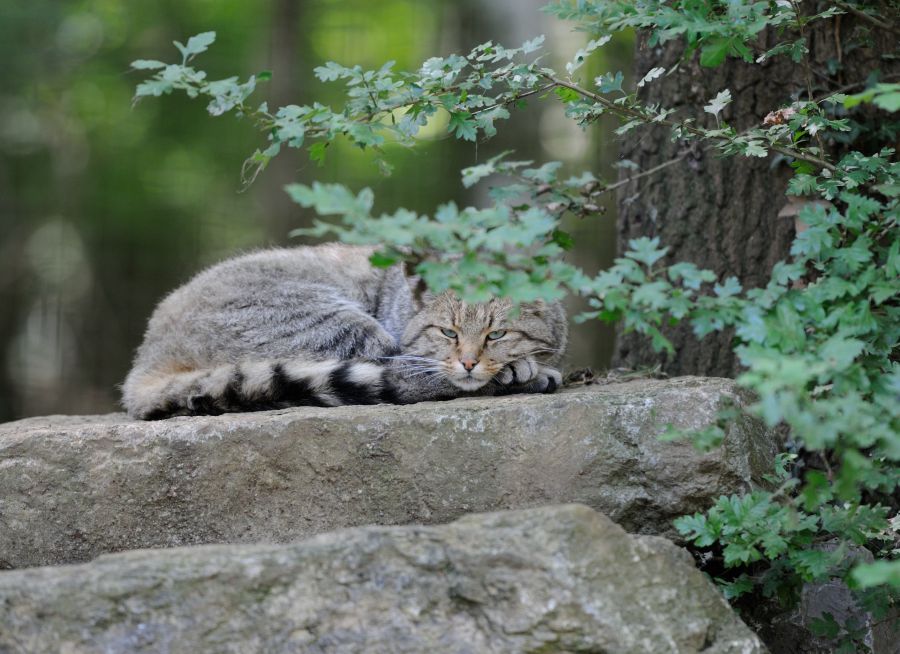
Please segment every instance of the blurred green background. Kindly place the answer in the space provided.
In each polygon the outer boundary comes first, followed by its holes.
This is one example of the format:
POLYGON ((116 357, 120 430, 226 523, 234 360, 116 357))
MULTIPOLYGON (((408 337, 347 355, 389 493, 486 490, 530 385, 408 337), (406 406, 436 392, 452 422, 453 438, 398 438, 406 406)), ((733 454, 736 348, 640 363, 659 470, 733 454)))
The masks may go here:
MULTIPOLYGON (((249 124, 232 117, 210 118, 201 103, 173 96, 131 105, 132 89, 141 78, 128 67, 137 58, 176 60, 173 40, 211 29, 218 33, 217 43, 194 63, 215 78, 272 70, 275 76, 252 97, 271 106, 317 100, 339 107, 343 88, 315 81, 311 69, 328 60, 374 68, 393 58, 401 69, 415 69, 429 56, 461 52, 489 39, 511 46, 545 33, 553 67, 560 67, 588 38, 538 11, 544 0, 441 1, 437 0, 276 0, 251 2, 232 0, 187 0, 152 2, 31 0, 0 5, 0 273, 0 421, 41 414, 106 412, 117 409, 118 391, 152 308, 166 293, 209 264, 248 249, 299 242, 286 236, 292 228, 308 225, 313 217, 291 203, 281 189, 289 181, 338 181, 354 188, 373 187, 380 210, 404 206, 427 213, 450 199, 462 205, 485 202, 485 189, 463 189, 458 170, 513 147, 517 158, 564 161, 563 175, 589 169, 608 174, 617 155, 611 125, 597 124, 585 130, 566 119, 558 103, 535 101, 503 126, 497 139, 475 144, 450 139, 438 124, 416 149, 391 148, 394 176, 382 178, 371 156, 343 144, 329 149, 327 165, 319 169, 304 152, 283 153, 246 192, 241 192, 240 165, 262 140, 249 124)), ((610 261, 614 253, 614 199, 609 197, 606 216, 571 224, 577 246, 572 256, 590 272, 610 261)), ((594 324, 575 327, 567 367, 604 366, 611 355, 612 331, 594 324)), ((583 74, 585 78, 610 70, 631 71, 632 42, 626 37, 606 47, 583 74)))

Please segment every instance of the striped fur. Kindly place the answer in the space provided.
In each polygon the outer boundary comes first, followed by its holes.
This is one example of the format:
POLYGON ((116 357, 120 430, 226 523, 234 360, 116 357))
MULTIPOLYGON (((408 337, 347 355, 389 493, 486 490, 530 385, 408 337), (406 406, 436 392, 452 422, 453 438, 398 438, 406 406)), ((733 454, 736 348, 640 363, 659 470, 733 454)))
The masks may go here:
POLYGON ((390 402, 393 398, 392 388, 388 383, 385 366, 361 360, 334 360, 312 361, 293 359, 280 361, 260 361, 219 366, 208 370, 174 372, 167 375, 149 374, 134 380, 129 391, 136 396, 127 398, 133 417, 150 420, 180 415, 216 415, 227 412, 265 410, 299 406, 334 406, 390 402))
POLYGON ((494 395, 515 392, 552 392, 559 384, 562 375, 555 369, 566 343, 565 314, 557 304, 534 303, 512 315, 509 302, 499 300, 469 305, 448 294, 416 297, 417 280, 406 275, 402 265, 380 270, 368 262, 374 248, 328 245, 313 247, 267 250, 231 259, 206 270, 162 300, 152 316, 132 369, 123 385, 123 404, 133 418, 148 419, 289 407, 412 402, 449 399, 465 395, 494 395), (486 338, 502 331, 502 338, 486 338))

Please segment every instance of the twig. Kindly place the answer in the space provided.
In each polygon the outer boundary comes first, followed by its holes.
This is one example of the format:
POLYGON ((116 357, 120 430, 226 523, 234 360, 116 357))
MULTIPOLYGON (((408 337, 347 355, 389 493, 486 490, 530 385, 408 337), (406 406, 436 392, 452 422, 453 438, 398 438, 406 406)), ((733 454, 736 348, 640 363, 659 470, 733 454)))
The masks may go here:
MULTIPOLYGON (((666 119, 660 119, 648 116, 643 113, 630 108, 618 105, 604 97, 587 90, 573 83, 545 73, 544 76, 558 86, 564 87, 592 100, 616 114, 639 120, 646 123, 653 123, 679 128, 699 138, 713 138, 719 141, 729 141, 728 137, 720 136, 710 137, 703 131, 690 125, 666 119)), ((836 171, 836 167, 824 159, 789 148, 775 144, 769 144, 771 149, 784 155, 810 163, 833 172, 836 171)))
POLYGON ((542 87, 513 96, 502 102, 495 103, 491 105, 480 108, 469 113, 473 116, 500 106, 505 106, 524 98, 545 92, 554 88, 556 84, 550 83, 542 87))
POLYGON ((677 157, 646 170, 632 176, 626 179, 620 180, 614 183, 604 187, 595 193, 603 193, 611 191, 644 177, 652 175, 666 168, 682 161, 686 158, 687 154, 682 154, 677 157))
POLYGON ((846 2, 835 0, 834 4, 841 8, 878 27, 896 34, 900 34, 900 29, 869 14, 846 2))
MULTIPOLYGON (((815 99, 814 102, 818 104, 835 95, 849 91, 859 87, 865 87, 869 80, 860 80, 850 84, 847 84, 824 95, 815 99)), ((900 80, 900 75, 889 75, 884 77, 881 81, 886 82, 897 80, 900 80)))
MULTIPOLYGON (((812 102, 814 97, 813 90, 811 69, 808 55, 803 58, 803 65, 807 90, 808 101, 812 102)), ((804 47, 807 47, 806 43, 807 41, 806 32, 798 3, 794 0, 790 0, 790 4, 793 9, 799 30, 800 36, 804 43, 804 47)), ((824 152, 825 150, 821 135, 817 131, 814 136, 819 147, 819 152, 824 152)))
POLYGON ((820 452, 820 457, 826 469, 829 482, 834 482, 834 473, 828 460, 826 454, 820 452))

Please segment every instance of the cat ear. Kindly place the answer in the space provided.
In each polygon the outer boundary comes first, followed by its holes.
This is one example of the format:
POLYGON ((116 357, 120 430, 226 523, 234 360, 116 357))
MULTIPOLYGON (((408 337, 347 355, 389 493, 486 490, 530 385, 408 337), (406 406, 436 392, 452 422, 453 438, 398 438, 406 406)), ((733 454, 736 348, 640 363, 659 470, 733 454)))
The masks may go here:
POLYGON ((433 293, 429 291, 423 279, 417 275, 412 275, 407 278, 410 290, 412 294, 414 304, 419 311, 425 306, 432 303, 434 299, 433 293))
POLYGON ((525 303, 521 305, 521 309, 522 313, 536 317, 542 317, 547 308, 547 303, 542 299, 538 299, 529 303, 525 303))

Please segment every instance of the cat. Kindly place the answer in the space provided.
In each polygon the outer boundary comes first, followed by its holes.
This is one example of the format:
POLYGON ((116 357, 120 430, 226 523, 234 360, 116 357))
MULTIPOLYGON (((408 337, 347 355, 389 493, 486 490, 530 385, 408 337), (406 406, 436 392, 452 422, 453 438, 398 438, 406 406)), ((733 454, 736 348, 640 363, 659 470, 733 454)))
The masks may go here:
POLYGON ((567 339, 566 315, 559 303, 536 302, 522 305, 514 312, 510 301, 496 298, 484 303, 465 303, 451 293, 419 292, 421 281, 407 273, 403 264, 377 269, 369 261, 375 247, 328 244, 263 250, 230 259, 206 269, 162 300, 153 314, 122 389, 124 406, 131 417, 148 420, 177 416, 271 409, 302 405, 323 406, 384 403, 404 404, 474 395, 552 392, 562 383, 556 366, 562 357, 567 339))

